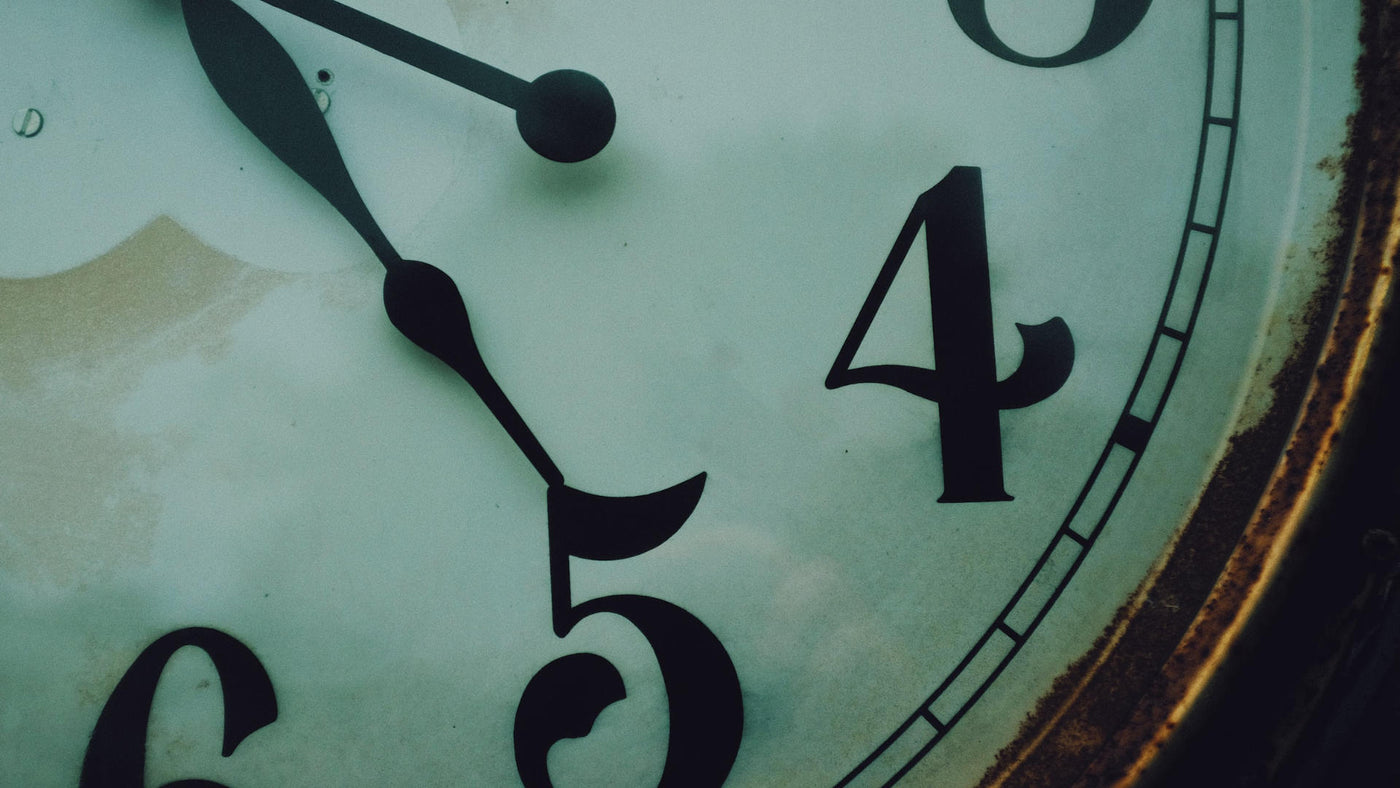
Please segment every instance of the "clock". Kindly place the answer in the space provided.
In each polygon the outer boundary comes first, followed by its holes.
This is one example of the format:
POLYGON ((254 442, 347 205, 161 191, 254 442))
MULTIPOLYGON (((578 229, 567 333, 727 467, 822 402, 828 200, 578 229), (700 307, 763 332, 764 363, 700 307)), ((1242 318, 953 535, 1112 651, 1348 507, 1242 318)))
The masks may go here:
POLYGON ((917 0, 886 5, 422 0, 194 0, 132 3, 14 0, 0 39, 15 65, 0 90, 14 130, 0 141, 0 499, 0 742, 7 778, 20 785, 1005 785, 1132 781, 1159 770, 1177 729, 1200 718, 1322 494, 1387 313, 1396 238, 1394 8, 1379 2, 917 0))

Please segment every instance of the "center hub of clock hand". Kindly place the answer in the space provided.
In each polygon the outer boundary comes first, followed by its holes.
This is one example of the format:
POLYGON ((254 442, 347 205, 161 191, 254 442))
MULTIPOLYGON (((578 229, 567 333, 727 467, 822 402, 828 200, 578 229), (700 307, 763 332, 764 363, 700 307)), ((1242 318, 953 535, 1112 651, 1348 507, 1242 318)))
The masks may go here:
POLYGON ((383 301, 391 323, 413 342, 446 362, 472 386, 549 486, 563 485, 563 476, 494 379, 479 354, 461 295, 449 275, 426 263, 403 259, 390 243, 364 203, 346 167, 327 124, 288 53, 255 19, 229 0, 181 0, 193 48, 212 84, 231 111, 276 155, 324 196, 364 239, 386 269, 383 301))
POLYGON ((515 110, 518 129, 526 143, 540 155, 558 162, 576 162, 592 157, 606 146, 615 127, 616 115, 612 96, 600 80, 582 71, 562 70, 549 72, 530 82, 332 0, 264 0, 262 1, 515 110))

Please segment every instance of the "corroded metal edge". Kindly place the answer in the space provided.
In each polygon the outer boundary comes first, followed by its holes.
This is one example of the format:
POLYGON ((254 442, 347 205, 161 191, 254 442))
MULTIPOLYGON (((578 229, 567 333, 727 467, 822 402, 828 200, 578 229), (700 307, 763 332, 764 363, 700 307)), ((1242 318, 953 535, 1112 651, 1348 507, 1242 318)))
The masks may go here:
POLYGON ((1167 556, 1089 650, 1061 676, 1025 722, 1017 739, 1000 753, 981 786, 1126 785, 1147 780, 1178 729, 1203 711, 1210 688, 1288 563, 1289 554, 1313 504, 1328 488, 1331 453, 1340 440, 1366 376, 1367 365, 1379 331, 1399 332, 1400 325, 1382 326, 1382 316, 1395 295, 1394 267, 1400 219, 1400 0, 1363 0, 1362 56, 1356 68, 1361 107, 1353 119, 1343 187, 1334 210, 1337 234, 1321 256, 1327 276, 1306 311, 1307 332, 1299 339, 1288 362, 1272 382, 1275 403, 1259 424, 1233 437, 1198 505, 1167 556))

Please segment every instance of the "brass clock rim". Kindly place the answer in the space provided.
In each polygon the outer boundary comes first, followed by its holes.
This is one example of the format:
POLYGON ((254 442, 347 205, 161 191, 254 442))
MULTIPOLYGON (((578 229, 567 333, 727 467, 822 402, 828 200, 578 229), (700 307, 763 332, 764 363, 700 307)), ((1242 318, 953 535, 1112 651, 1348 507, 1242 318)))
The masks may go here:
POLYGON ((1320 259, 1326 280, 1309 307, 1309 327, 1273 384, 1276 401, 1259 425, 1233 436, 1198 505, 1171 548, 1086 655, 1062 674, 982 780, 982 785, 1128 785, 1150 782, 1170 757, 1183 732, 1209 713, 1212 694, 1235 666, 1231 659, 1256 628, 1259 616, 1286 583, 1293 554, 1318 505, 1338 483, 1338 468, 1360 402, 1375 379, 1380 338, 1400 339, 1400 302, 1394 271, 1400 239, 1400 35, 1400 1, 1362 0, 1361 56, 1355 69, 1361 109, 1352 117, 1343 185, 1333 211, 1338 231, 1320 259))

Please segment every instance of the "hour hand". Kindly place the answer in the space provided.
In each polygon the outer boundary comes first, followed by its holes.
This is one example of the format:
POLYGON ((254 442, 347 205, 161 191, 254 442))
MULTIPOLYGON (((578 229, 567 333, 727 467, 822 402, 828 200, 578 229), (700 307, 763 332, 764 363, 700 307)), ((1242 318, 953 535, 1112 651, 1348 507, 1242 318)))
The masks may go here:
POLYGON ((540 155, 558 162, 576 162, 592 157, 607 145, 615 126, 615 107, 609 91, 600 80, 582 71, 568 70, 551 71, 530 82, 332 0, 262 0, 269 4, 515 110, 517 127, 524 141, 540 155))
POLYGON ((467 381, 549 486, 561 486, 565 482, 562 474, 497 383, 482 359, 471 330, 466 308, 453 280, 444 272, 428 263, 400 259, 387 265, 383 292, 385 309, 391 323, 408 339, 443 361, 467 381))

